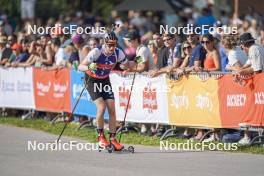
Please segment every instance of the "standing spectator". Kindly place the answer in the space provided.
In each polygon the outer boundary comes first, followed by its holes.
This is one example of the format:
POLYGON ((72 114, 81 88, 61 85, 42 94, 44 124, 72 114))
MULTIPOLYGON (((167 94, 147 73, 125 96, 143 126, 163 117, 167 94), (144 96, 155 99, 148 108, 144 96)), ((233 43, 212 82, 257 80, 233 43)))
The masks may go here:
MULTIPOLYGON (((245 33, 240 36, 240 43, 243 50, 247 53, 248 57, 248 61, 250 62, 251 66, 251 67, 241 70, 240 70, 236 73, 241 74, 248 74, 252 73, 256 74, 259 73, 264 72, 264 47, 261 45, 255 44, 255 40, 250 33, 245 33)), ((250 133, 247 129, 246 131, 245 129, 244 136, 239 142, 241 144, 249 144, 250 142, 250 133)))
POLYGON ((12 53, 12 49, 6 47, 7 39, 7 37, 2 35, 0 37, 0 67, 2 64, 2 66, 6 64, 8 61, 12 53))
POLYGON ((169 52, 167 47, 165 46, 163 41, 162 38, 161 34, 158 33, 154 33, 152 37, 157 47, 158 60, 157 65, 157 69, 161 69, 162 67, 166 67, 167 65, 167 60, 169 57, 169 52))
POLYGON ((226 67, 228 63, 228 57, 225 49, 222 45, 220 41, 221 41, 221 35, 217 33, 213 34, 213 35, 215 39, 215 44, 218 50, 220 55, 221 71, 223 72, 227 72, 226 67))
POLYGON ((248 55, 248 59, 251 65, 251 67, 247 69, 239 71, 238 73, 243 74, 255 73, 260 73, 264 71, 264 47, 255 43, 255 39, 252 37, 250 33, 245 33, 240 36, 240 43, 242 48, 246 53, 248 55))
POLYGON ((152 55, 153 60, 156 67, 158 60, 158 54, 157 53, 158 49, 155 42, 152 40, 151 39, 148 43, 148 48, 149 48, 152 55))
POLYGON ((90 50, 91 50, 99 46, 99 40, 96 38, 91 38, 89 41, 89 46, 90 50))
POLYGON ((9 35, 7 38, 7 45, 6 43, 7 48, 11 48, 13 45, 13 44, 17 43, 17 37, 14 33, 13 35, 9 35))
POLYGON ((202 66, 203 68, 205 58, 206 56, 206 51, 202 45, 200 44, 199 40, 199 36, 197 34, 190 32, 187 36, 187 41, 191 44, 192 48, 192 54, 189 63, 189 67, 192 67, 197 71, 201 70, 202 66))
POLYGON ((188 68, 190 60, 192 53, 192 49, 191 45, 188 41, 184 41, 186 42, 183 42, 182 47, 182 56, 183 60, 179 68, 177 69, 177 73, 180 74, 182 73, 188 68))
POLYGON ((233 35, 227 35, 223 37, 222 42, 223 45, 226 50, 227 50, 229 63, 227 66, 227 70, 235 71, 240 69, 246 64, 247 58, 246 54, 242 51, 240 47, 237 46, 237 37, 233 35))
POLYGON ((140 72, 152 70, 155 68, 154 62, 150 51, 147 47, 142 44, 141 44, 140 40, 140 36, 137 32, 133 31, 134 32, 130 32, 125 36, 124 40, 126 40, 129 46, 135 49, 136 49, 136 58, 140 58, 140 62, 133 68, 127 71, 133 71, 140 72))
POLYGON ((168 56, 166 64, 166 66, 162 68, 151 73, 152 78, 153 77, 163 73, 170 73, 174 68, 178 68, 181 62, 182 62, 181 55, 181 43, 177 43, 176 41, 176 37, 172 34, 164 34, 163 37, 164 44, 165 46, 168 50, 168 56))
POLYGON ((72 38, 72 43, 73 43, 75 48, 77 49, 80 61, 78 62, 82 62, 84 58, 88 55, 89 51, 90 51, 89 46, 84 44, 84 40, 81 35, 74 35, 72 38))
POLYGON ((25 61, 27 60, 29 56, 27 52, 23 52, 23 48, 21 44, 15 43, 12 47, 13 53, 10 57, 8 63, 6 63, 6 66, 17 67, 19 66, 19 63, 27 62, 25 61))
POLYGON ((204 62, 204 70, 209 71, 219 71, 221 68, 220 61, 220 57, 219 52, 216 47, 215 44, 214 37, 210 34, 206 34, 202 36, 202 41, 201 41, 204 46, 205 50, 207 51, 206 58, 204 62))

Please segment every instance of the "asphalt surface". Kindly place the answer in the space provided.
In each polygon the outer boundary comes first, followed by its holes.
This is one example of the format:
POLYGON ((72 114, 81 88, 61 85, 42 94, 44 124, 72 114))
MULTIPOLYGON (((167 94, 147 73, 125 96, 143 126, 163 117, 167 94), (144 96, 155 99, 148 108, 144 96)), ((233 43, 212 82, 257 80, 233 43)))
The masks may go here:
MULTIPOLYGON (((83 150, 79 151, 77 149, 69 151, 54 151, 48 150, 28 151, 28 141, 40 143, 47 143, 55 140, 58 137, 44 132, 29 129, 0 125, 0 176, 80 176, 105 176, 119 175, 128 176, 150 176, 179 175, 184 176, 199 175, 207 176, 212 175, 253 176, 264 176, 264 155, 258 155, 237 153, 208 151, 204 152, 180 151, 162 151, 157 147, 135 146, 135 153, 114 153, 110 154, 106 151, 99 152, 97 151, 87 151, 83 150)), ((81 143, 88 142, 67 137, 63 137, 61 143, 69 143, 69 141, 77 141, 81 143)))

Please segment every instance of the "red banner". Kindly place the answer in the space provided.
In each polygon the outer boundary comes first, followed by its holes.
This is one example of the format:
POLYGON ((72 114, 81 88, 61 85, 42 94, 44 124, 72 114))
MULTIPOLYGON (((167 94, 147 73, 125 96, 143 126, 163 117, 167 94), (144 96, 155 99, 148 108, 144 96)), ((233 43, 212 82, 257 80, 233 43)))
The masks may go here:
POLYGON ((253 126, 262 126, 264 119, 264 89, 263 85, 264 79, 264 74, 259 74, 250 78, 243 80, 242 79, 238 81, 231 75, 227 75, 219 79, 219 92, 220 108, 220 112, 222 127, 227 128, 231 128, 238 127, 240 123, 245 123, 249 124, 253 126))
POLYGON ((70 112, 70 107, 71 109, 70 102, 70 70, 68 69, 62 69, 58 71, 45 71, 40 69, 34 68, 34 90, 36 109, 45 111, 60 112, 64 111, 65 112, 70 112))

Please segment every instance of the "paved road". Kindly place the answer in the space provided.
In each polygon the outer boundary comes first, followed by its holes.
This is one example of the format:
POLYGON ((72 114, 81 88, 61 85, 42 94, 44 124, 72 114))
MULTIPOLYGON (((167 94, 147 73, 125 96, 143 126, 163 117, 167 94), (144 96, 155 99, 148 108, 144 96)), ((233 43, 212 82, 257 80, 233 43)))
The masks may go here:
MULTIPOLYGON (((0 176, 80 176, 105 176, 119 175, 128 176, 145 176, 149 175, 153 176, 160 175, 183 175, 193 176, 200 175, 207 176, 211 175, 254 176, 263 176, 264 172, 264 155, 243 154, 222 152, 209 152, 160 151, 158 147, 152 147, 136 146, 136 154, 125 153, 119 154, 108 154, 107 152, 89 151, 80 151, 76 150, 68 151, 27 151, 28 140, 40 142, 47 142, 54 141, 57 136, 42 132, 29 129, 0 125, 0 176)), ((63 137, 62 142, 68 142, 76 139, 63 137)), ((84 141, 78 140, 78 142, 86 142, 84 141)))

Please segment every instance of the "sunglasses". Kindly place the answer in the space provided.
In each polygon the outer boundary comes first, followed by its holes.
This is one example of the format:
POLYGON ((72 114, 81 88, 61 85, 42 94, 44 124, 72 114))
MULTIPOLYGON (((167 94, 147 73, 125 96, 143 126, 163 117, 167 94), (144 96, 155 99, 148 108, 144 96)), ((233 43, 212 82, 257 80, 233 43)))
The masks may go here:
POLYGON ((114 47, 118 46, 115 44, 106 44, 108 48, 114 47))
POLYGON ((163 39, 163 42, 166 42, 171 40, 173 38, 166 38, 168 39, 163 39))
POLYGON ((203 41, 200 43, 205 44, 209 44, 211 42, 209 41, 203 41))
POLYGON ((191 46, 187 46, 183 47, 183 50, 190 49, 191 49, 191 46))

